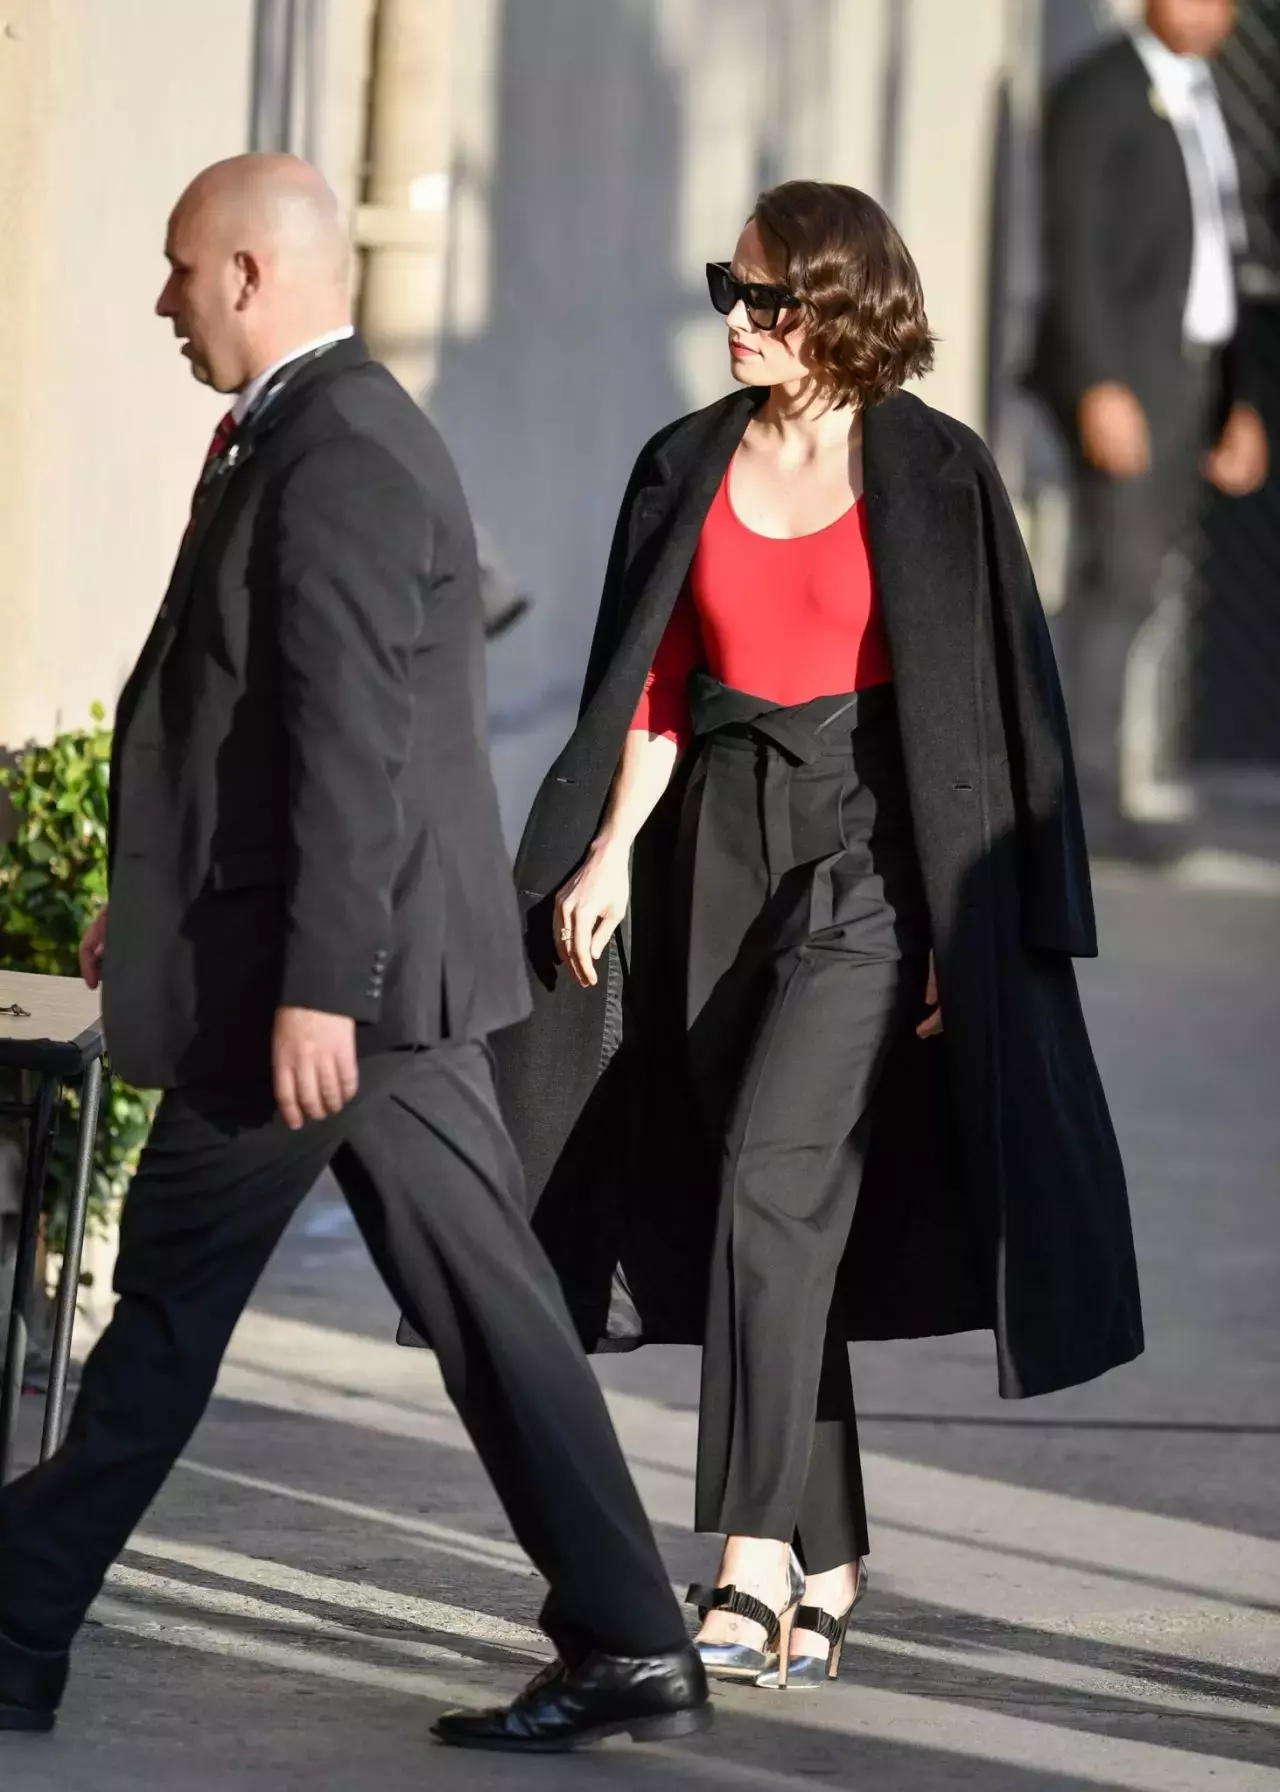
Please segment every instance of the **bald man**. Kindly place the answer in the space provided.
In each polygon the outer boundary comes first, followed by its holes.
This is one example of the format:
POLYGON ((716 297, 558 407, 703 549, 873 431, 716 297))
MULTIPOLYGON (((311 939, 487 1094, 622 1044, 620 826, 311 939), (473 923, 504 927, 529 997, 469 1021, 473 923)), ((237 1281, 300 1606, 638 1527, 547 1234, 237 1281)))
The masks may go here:
POLYGON ((67 1675, 69 1647, 101 1583, 201 1418, 233 1327, 286 1224, 322 1170, 331 1165, 392 1297, 437 1351, 445 1381, 526 1550, 551 1583, 543 1618, 559 1658, 511 1707, 443 1715, 436 1733, 456 1745, 545 1751, 614 1734, 677 1736, 706 1727, 706 1686, 643 1512, 553 1276, 525 1221, 518 1164, 495 1105, 486 1035, 523 1017, 528 1003, 514 896, 484 744, 483 634, 473 533, 456 474, 437 433, 351 330, 347 242, 333 196, 313 168, 286 157, 245 157, 206 170, 183 195, 170 220, 159 315, 170 322, 196 379, 233 399, 211 445, 164 602, 117 710, 111 790, 110 901, 81 948, 85 981, 101 988, 113 1067, 127 1082, 165 1091, 123 1214, 115 1316, 88 1359, 65 1443, 52 1458, 0 1492, 0 1729, 50 1730, 67 1675))

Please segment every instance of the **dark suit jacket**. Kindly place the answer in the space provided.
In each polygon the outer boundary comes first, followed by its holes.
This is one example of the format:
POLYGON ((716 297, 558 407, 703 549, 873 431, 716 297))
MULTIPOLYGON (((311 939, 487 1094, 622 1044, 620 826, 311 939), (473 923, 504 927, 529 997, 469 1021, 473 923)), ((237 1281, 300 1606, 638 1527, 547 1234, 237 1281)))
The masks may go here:
POLYGON ((113 743, 110 920, 104 975, 104 1019, 114 1067, 126 1080, 149 1088, 260 1077, 269 1071, 272 1013, 282 1003, 354 1016, 362 1052, 482 1035, 521 1017, 529 1005, 512 890, 486 751, 482 623, 473 532, 456 471, 436 430, 357 338, 301 364, 275 401, 243 431, 235 460, 206 487, 150 637, 121 697, 113 743))
MULTIPOLYGON (((1107 44, 1070 69, 1048 96, 1043 124, 1044 296, 1028 383, 1069 424, 1083 390, 1107 380, 1129 385, 1147 404, 1182 367, 1182 320, 1190 277, 1193 236, 1191 200, 1182 152, 1172 123, 1153 106, 1149 73, 1128 36, 1107 44)), ((1238 339, 1226 354, 1224 404, 1241 393, 1238 339)))

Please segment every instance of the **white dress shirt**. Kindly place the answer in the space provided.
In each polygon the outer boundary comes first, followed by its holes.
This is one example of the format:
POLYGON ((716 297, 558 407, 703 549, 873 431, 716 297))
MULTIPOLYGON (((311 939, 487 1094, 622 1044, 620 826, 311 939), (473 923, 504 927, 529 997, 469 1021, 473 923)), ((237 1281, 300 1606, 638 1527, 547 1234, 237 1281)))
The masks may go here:
POLYGON ((236 397, 232 409, 232 414, 237 425, 242 422, 261 394, 280 371, 295 360, 353 336, 354 326, 348 325, 324 334, 295 348, 249 382, 236 397))
POLYGON ((1150 30, 1141 30, 1133 41, 1151 79, 1152 106, 1167 116, 1177 136, 1187 174, 1193 217, 1192 261, 1183 319, 1183 336, 1189 343, 1213 346, 1227 341, 1235 331, 1237 314, 1234 255, 1246 248, 1236 160, 1207 62, 1199 57, 1175 53, 1150 30))

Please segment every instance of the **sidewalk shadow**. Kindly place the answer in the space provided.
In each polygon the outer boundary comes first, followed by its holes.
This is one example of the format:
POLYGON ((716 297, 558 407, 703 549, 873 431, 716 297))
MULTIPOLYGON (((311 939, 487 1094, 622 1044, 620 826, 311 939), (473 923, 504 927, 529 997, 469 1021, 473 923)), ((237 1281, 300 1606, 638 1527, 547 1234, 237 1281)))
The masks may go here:
MULTIPOLYGON (((220 1456, 230 1474, 217 1491, 221 1510, 246 1537, 278 1536, 276 1559, 332 1578, 326 1550, 355 1524, 366 1537, 359 1560, 382 1562, 373 1572, 359 1566, 338 1577, 349 1591, 338 1604, 325 1592, 279 1591, 269 1564, 260 1584, 248 1566, 221 1574, 202 1565, 198 1550, 207 1537, 208 1482, 178 1474, 146 1530, 164 1535, 169 1560, 158 1564, 144 1543, 124 1558, 128 1565, 190 1581, 198 1619, 200 1589, 223 1583, 270 1605, 279 1617, 220 1615, 218 1629, 323 1651, 331 1642, 300 1627, 318 1614, 366 1637, 340 1643, 375 1668, 390 1644, 421 1638, 468 1658, 448 1672, 490 1686, 492 1673, 514 1676, 507 1697, 537 1662, 473 1639, 397 1620, 376 1609, 360 1610, 361 1586, 422 1598, 456 1599, 468 1535, 474 1537, 475 1557, 465 1568, 466 1605, 532 1628, 541 1600, 541 1581, 522 1558, 496 1559, 508 1536, 495 1500, 470 1452, 356 1429, 336 1420, 292 1414, 239 1401, 214 1403, 215 1434, 197 1440, 198 1457, 220 1456), (270 1423, 290 1425, 297 1505, 288 1493, 263 1495, 249 1470, 238 1487, 236 1462, 251 1461, 265 1474, 256 1440, 270 1423), (432 1529, 412 1503, 403 1514, 368 1506, 370 1483, 380 1488, 431 1487, 431 1512, 474 1514, 438 1528, 444 1542, 400 1528, 432 1529), (335 1511, 317 1505, 315 1468, 323 1463, 324 1497, 335 1511), (193 1547, 192 1567, 172 1561, 186 1541, 193 1547)), ((1234 1664, 1166 1653, 1142 1641, 1122 1642, 934 1604, 874 1588, 848 1644, 843 1684, 1025 1719, 1054 1729, 1163 1746, 1185 1754, 1262 1765, 1277 1760, 1280 1675, 1234 1664), (1044 1662, 1108 1677, 1114 1684, 1098 1688, 1059 1683, 1036 1670, 1044 1662), (1229 1700, 1237 1709, 1184 1713, 1170 1707, 1169 1698, 1229 1700)), ((678 1525, 655 1527, 676 1584, 701 1572, 708 1543, 678 1525)), ((124 1594, 142 1610, 181 1618, 184 1595, 174 1589, 166 1596, 124 1594)), ((797 1736, 795 1701, 761 1701, 765 1730, 785 1714, 787 1737, 797 1736)), ((749 1742, 754 1705, 733 1715, 749 1742)), ((883 1746, 841 1733, 841 1749, 883 1746)), ((808 1739, 818 1748, 825 1730, 808 1739)))

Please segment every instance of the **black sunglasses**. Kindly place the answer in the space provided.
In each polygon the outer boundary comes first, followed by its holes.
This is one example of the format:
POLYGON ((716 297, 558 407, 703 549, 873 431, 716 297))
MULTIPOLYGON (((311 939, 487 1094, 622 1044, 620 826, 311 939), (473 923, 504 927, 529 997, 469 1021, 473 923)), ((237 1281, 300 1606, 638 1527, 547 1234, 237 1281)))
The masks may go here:
POLYGON ((774 330, 783 310, 799 307, 801 301, 785 288, 768 284, 738 281, 732 274, 729 263, 707 263, 706 271, 711 301, 720 314, 728 316, 740 301, 745 306, 752 328, 762 331, 774 330))

